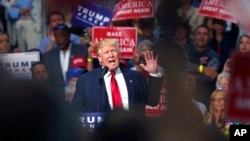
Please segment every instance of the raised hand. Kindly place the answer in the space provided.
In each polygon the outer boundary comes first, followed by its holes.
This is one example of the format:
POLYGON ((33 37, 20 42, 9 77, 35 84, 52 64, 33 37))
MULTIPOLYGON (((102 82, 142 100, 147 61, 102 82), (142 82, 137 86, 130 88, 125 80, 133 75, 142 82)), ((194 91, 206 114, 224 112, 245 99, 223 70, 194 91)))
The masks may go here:
POLYGON ((155 74, 158 73, 158 56, 157 54, 155 58, 153 51, 147 51, 144 56, 145 59, 145 63, 147 64, 140 64, 141 67, 146 71, 151 74, 155 74))

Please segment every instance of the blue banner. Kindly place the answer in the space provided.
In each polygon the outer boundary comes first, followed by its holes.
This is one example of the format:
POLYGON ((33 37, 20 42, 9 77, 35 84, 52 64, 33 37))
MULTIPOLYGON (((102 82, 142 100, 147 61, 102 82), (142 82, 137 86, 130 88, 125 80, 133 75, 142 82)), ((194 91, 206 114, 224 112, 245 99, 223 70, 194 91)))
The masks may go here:
POLYGON ((82 113, 80 117, 80 121, 83 127, 90 131, 93 131, 94 129, 99 127, 103 121, 104 119, 105 114, 103 113, 82 113))
POLYGON ((101 26, 109 26, 111 20, 113 15, 113 13, 105 9, 100 6, 90 3, 83 3, 85 4, 78 5, 74 11, 73 15, 72 16, 71 23, 74 25, 76 25, 84 27, 101 26))

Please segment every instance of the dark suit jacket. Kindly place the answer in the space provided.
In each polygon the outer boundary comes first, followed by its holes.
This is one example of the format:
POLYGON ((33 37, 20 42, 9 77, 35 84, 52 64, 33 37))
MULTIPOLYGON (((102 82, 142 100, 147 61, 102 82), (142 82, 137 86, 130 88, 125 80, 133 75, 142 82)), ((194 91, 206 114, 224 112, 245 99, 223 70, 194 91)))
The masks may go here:
MULTIPOLYGON (((54 91, 62 95, 63 97, 64 91, 64 86, 65 82, 63 78, 62 69, 60 63, 60 49, 57 47, 44 54, 43 59, 46 65, 49 75, 50 84, 54 91)), ((81 55, 85 57, 87 57, 88 53, 87 52, 87 47, 82 45, 74 44, 71 45, 71 50, 70 59, 74 57, 76 55, 81 55)), ((70 69, 70 65, 69 63, 69 67, 70 69)), ((69 62, 70 64, 70 61, 69 62)))
MULTIPOLYGON (((101 67, 88 72, 79 77, 76 86, 76 91, 73 100, 71 104, 81 112, 103 112, 105 113, 110 111, 110 107, 106 90, 105 83, 100 83, 99 77, 102 71, 101 67), (99 102, 99 108, 97 107, 99 102)), ((135 71, 123 68, 120 69, 124 77, 128 91, 129 103, 129 111, 133 111, 136 110, 144 114, 145 108, 145 103, 153 106, 159 103, 160 92, 163 80, 163 78, 153 77, 149 77, 149 85, 147 85, 143 77, 142 73, 135 71)))

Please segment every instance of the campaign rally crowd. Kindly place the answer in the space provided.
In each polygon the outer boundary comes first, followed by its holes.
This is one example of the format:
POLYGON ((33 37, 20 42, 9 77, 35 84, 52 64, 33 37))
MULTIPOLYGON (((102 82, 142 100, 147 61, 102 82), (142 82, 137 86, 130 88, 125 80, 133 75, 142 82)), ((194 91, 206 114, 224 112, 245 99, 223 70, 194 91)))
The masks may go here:
MULTIPOLYGON (((35 16, 42 10, 34 4, 34 0, 1 0, 0 39, 0 55, 36 52, 39 54, 39 59, 31 64, 29 69, 31 73, 31 79, 17 79, 9 74, 8 65, 1 63, 0 86, 0 140, 59 140, 63 141, 86 140, 104 141, 111 140, 150 141, 165 140, 216 141, 229 140, 230 125, 247 125, 250 117, 246 120, 228 117, 229 106, 228 97, 233 85, 229 83, 234 65, 233 61, 233 54, 239 53, 244 56, 250 53, 250 37, 241 25, 224 19, 199 15, 198 10, 201 0, 160 0, 155 7, 154 17, 111 21, 109 27, 136 28, 136 46, 130 58, 124 58, 119 55, 126 49, 120 49, 121 44, 115 38, 106 38, 102 40, 95 46, 93 40, 94 26, 83 27, 67 22, 63 11, 50 11, 46 17, 46 29, 41 29, 39 24, 42 20, 35 16), (106 113, 99 126, 98 124, 92 132, 82 126, 78 116, 84 113, 106 113), (47 34, 43 37, 42 32, 47 34)), ((114 4, 119 1, 111 0, 109 10, 114 9, 114 4)), ((120 32, 115 32, 113 36, 119 36, 120 32)), ((87 116, 84 121, 90 122, 87 116)))

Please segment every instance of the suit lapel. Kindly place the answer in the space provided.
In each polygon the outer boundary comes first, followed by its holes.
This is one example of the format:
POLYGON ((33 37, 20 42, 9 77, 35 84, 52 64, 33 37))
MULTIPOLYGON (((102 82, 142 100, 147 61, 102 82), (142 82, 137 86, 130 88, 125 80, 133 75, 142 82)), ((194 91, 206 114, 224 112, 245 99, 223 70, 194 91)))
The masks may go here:
POLYGON ((102 112, 109 112, 111 110, 110 105, 108 99, 107 91, 106 90, 106 86, 104 81, 104 79, 100 85, 99 77, 102 71, 101 66, 100 68, 99 66, 98 71, 96 71, 94 75, 95 75, 96 83, 97 85, 98 83, 98 87, 95 88, 99 89, 96 91, 100 92, 100 104, 99 111, 102 112))
POLYGON ((64 83, 64 80, 61 66, 60 61, 60 50, 57 46, 57 51, 54 53, 56 53, 55 57, 56 55, 54 62, 58 62, 60 63, 55 63, 55 66, 52 67, 57 68, 58 68, 61 75, 60 76, 60 80, 59 84, 62 80, 64 83))
POLYGON ((133 106, 134 108, 134 100, 135 96, 134 93, 135 95, 134 88, 133 79, 131 79, 131 76, 130 76, 128 71, 124 69, 121 68, 121 72, 122 71, 127 87, 128 93, 129 102, 128 100, 129 104, 129 108, 130 110, 133 106))

